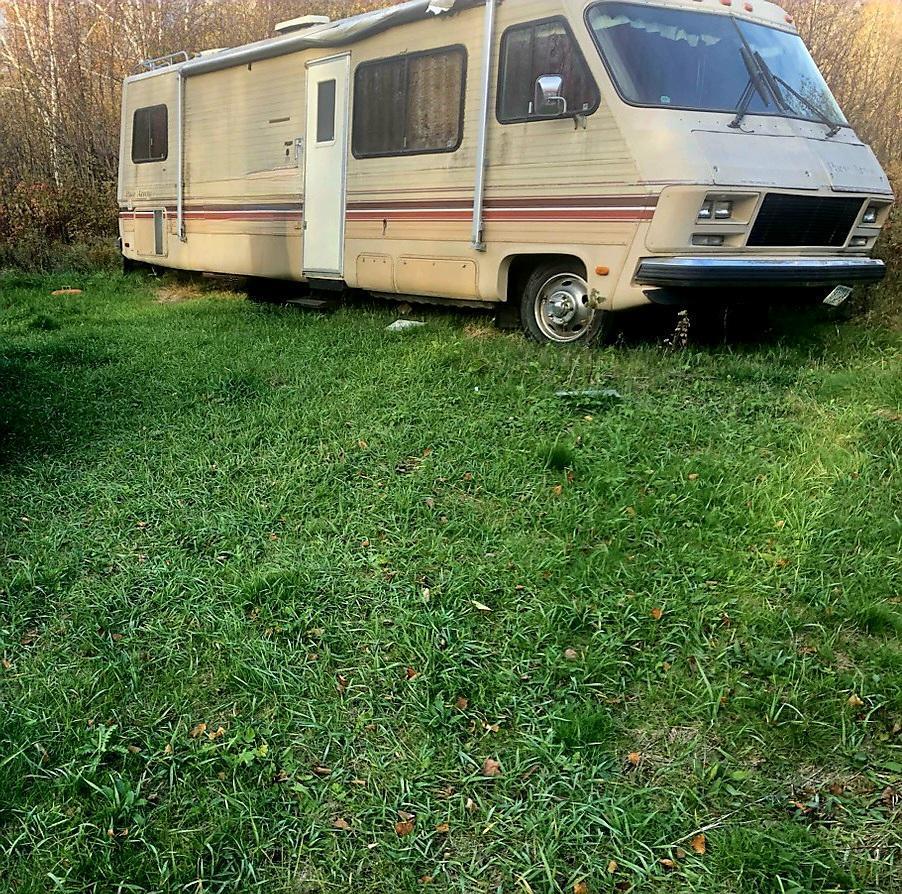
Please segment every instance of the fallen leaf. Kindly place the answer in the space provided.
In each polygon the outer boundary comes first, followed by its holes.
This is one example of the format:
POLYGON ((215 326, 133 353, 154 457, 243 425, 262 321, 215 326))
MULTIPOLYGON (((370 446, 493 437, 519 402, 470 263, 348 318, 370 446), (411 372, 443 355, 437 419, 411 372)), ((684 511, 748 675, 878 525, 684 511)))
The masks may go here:
POLYGON ((687 857, 687 852, 681 847, 677 847, 674 852, 674 854, 677 860, 683 860, 687 857))
POLYGON ((628 763, 634 767, 638 767, 642 760, 642 755, 638 752, 633 752, 628 755, 628 763))
POLYGON ((691 473, 693 474, 689 474, 688 479, 690 481, 698 481, 700 477, 701 476, 697 473, 691 473))
POLYGON ((488 606, 476 600, 472 600, 472 604, 478 611, 486 613, 491 613, 492 609, 488 606))
POLYGON ((662 858, 659 862, 665 869, 669 871, 673 871, 677 868, 677 864, 672 859, 662 858))
POLYGON ((589 894, 589 889, 587 883, 584 881, 579 881, 574 884, 573 889, 574 894, 589 894))
POLYGON ((346 831, 351 831, 352 828, 349 822, 343 818, 338 817, 334 820, 332 824, 333 828, 337 830, 346 831))
POLYGON ((337 687, 339 694, 344 694, 348 687, 349 683, 348 678, 344 676, 339 674, 337 677, 337 687))
POLYGON ((436 832, 440 834, 448 834, 450 831, 450 825, 446 822, 436 825, 436 832))
POLYGON ((459 710, 464 711, 468 709, 469 705, 469 701, 466 697, 458 696, 455 702, 455 707, 459 710))
POLYGON ((189 734, 191 738, 196 739, 203 735, 207 729, 207 724, 203 722, 200 722, 191 730, 189 734))
POLYGON ((141 753, 141 748, 133 744, 127 745, 127 749, 131 754, 136 755, 141 753))
POLYGON ((552 493, 556 496, 561 496, 563 493, 563 485, 559 484, 552 487, 552 493))
POLYGON ((420 882, 424 885, 428 885, 434 883, 434 877, 427 875, 423 875, 425 876, 420 877, 420 882))
POLYGON ((406 679, 410 681, 415 679, 420 675, 413 667, 408 667, 406 670, 406 679))
POLYGON ((501 767, 500 762, 492 758, 486 758, 482 767, 482 776, 490 778, 501 775, 501 767))
POLYGON ((864 706, 864 702, 855 692, 848 698, 848 705, 853 708, 859 708, 864 706))
POLYGON ((395 830, 398 837, 405 837, 413 833, 415 825, 413 821, 409 820, 403 820, 405 821, 400 821, 395 824, 395 830))
POLYGON ((313 767, 312 772, 316 775, 322 777, 326 777, 332 774, 332 769, 319 765, 313 767))
POLYGON ((473 813, 478 809, 478 805, 476 803, 473 799, 468 797, 465 804, 465 807, 468 812, 473 813))
POLYGON ((649 615, 656 621, 660 621, 663 617, 663 609, 659 607, 654 607, 649 615))
POLYGON ((697 855, 701 856, 706 854, 707 848, 706 836, 701 833, 694 836, 690 841, 690 847, 697 855))
POLYGON ((4 670, 9 670, 12 668, 12 664, 8 659, 4 658, 3 660, 2 658, 2 666, 4 670))
POLYGON ((361 439, 358 442, 358 446, 360 450, 365 450, 368 448, 368 444, 365 440, 361 439))
POLYGON ((225 730, 223 726, 219 726, 215 731, 208 733, 208 737, 211 741, 215 741, 221 738, 225 735, 225 730))
POLYGON ((55 297, 61 296, 65 296, 78 295, 82 294, 82 290, 73 288, 65 288, 52 291, 51 295, 55 297))
POLYGON ((565 659, 569 661, 576 661, 579 657, 578 653, 575 649, 569 648, 565 650, 564 655, 565 659))
POLYGON ((608 863, 607 870, 610 875, 616 874, 619 868, 619 864, 615 860, 612 860, 608 863))

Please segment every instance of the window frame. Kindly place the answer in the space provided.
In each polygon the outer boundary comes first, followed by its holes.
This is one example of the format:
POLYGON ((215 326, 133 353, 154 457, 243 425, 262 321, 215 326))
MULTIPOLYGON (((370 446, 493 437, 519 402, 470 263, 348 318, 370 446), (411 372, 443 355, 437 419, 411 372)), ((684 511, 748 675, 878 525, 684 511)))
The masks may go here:
POLYGON ((496 86, 496 107, 495 112, 496 120, 503 126, 515 124, 572 120, 580 116, 588 117, 596 113, 601 105, 601 93, 600 88, 572 28, 566 17, 558 15, 540 19, 524 21, 511 25, 502 33, 499 44, 498 66, 496 86), (553 23, 562 24, 587 74, 595 95, 594 103, 590 108, 576 112, 568 112, 554 116, 529 116, 513 118, 502 118, 502 87, 506 66, 505 44, 510 33, 515 30, 527 28, 535 28, 539 26, 553 23))
POLYGON ((165 162, 169 156, 169 121, 168 104, 164 103, 159 103, 149 106, 145 106, 135 109, 132 118, 131 145, 131 159, 133 164, 137 165, 157 163, 165 162), (138 114, 144 112, 151 112, 162 108, 165 114, 166 136, 166 153, 159 157, 143 158, 136 158, 135 153, 135 149, 136 123, 138 114))
MULTIPOLYGON (((469 54, 466 46, 459 43, 368 60, 359 63, 354 70, 353 87, 353 95, 351 103, 351 113, 352 129, 350 142, 352 155, 355 159, 388 158, 456 153, 463 143, 467 92, 469 54), (461 54, 462 58, 460 101, 457 122, 457 139, 454 146, 429 149, 399 150, 388 152, 359 152, 355 142, 357 131, 356 113, 358 92, 358 76, 368 68, 402 59, 406 61, 413 59, 452 52, 461 54)), ((409 65, 406 70, 407 78, 405 86, 407 103, 409 103, 409 65)), ((405 122, 406 112, 410 105, 405 105, 405 122)))

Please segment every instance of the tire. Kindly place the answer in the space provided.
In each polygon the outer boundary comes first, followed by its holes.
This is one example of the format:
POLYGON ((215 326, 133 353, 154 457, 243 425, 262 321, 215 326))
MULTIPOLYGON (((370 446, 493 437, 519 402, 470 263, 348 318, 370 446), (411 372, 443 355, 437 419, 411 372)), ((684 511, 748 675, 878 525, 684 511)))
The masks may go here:
POLYGON ((563 345, 570 344, 590 345, 608 328, 610 313, 589 308, 589 294, 584 272, 577 272, 578 265, 574 262, 560 261, 542 264, 535 269, 525 284, 520 306, 520 318, 523 329, 530 338, 538 343, 563 345))

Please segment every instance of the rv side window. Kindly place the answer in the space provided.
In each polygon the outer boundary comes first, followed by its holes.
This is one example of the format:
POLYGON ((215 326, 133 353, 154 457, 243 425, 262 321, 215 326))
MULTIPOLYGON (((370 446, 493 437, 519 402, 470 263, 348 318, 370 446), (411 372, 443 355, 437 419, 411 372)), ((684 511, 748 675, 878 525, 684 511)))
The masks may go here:
POLYGON ((355 72, 352 150, 356 158, 451 152, 459 148, 462 137, 467 56, 464 47, 451 47, 420 53, 413 53, 379 61, 362 63, 355 72))
POLYGON ((537 120, 545 120, 592 114, 599 106, 600 94, 585 60, 565 20, 552 19, 513 26, 505 31, 501 43, 497 112, 499 122, 506 124, 537 120), (536 106, 544 91, 545 107, 536 106))
POLYGON ((336 93, 336 80, 319 82, 318 86, 317 125, 317 143, 326 143, 334 141, 335 137, 336 93))
POLYGON ((134 112, 132 134, 132 162, 136 164, 164 161, 168 156, 168 109, 166 105, 157 105, 138 109, 134 112))

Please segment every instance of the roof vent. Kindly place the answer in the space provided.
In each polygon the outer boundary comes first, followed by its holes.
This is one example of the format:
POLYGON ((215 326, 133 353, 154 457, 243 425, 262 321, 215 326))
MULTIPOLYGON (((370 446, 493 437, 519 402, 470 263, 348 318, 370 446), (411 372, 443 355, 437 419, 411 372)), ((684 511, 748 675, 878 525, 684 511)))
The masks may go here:
POLYGON ((276 24, 275 31, 279 35, 291 33, 310 28, 315 26, 329 24, 331 20, 329 16, 315 15, 308 15, 285 21, 276 24))

